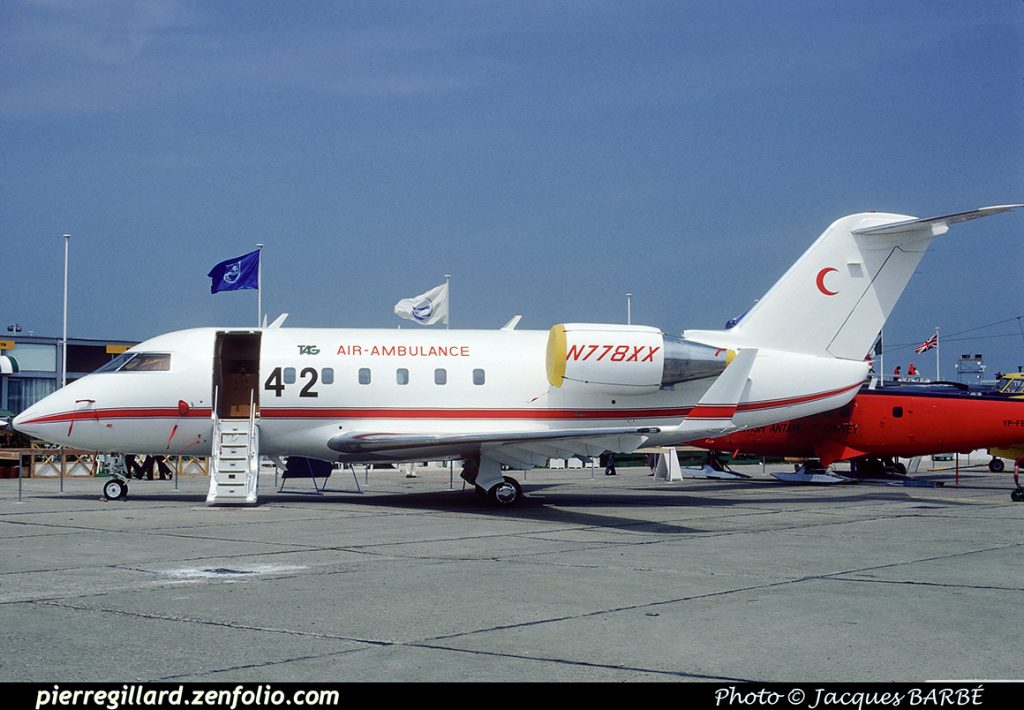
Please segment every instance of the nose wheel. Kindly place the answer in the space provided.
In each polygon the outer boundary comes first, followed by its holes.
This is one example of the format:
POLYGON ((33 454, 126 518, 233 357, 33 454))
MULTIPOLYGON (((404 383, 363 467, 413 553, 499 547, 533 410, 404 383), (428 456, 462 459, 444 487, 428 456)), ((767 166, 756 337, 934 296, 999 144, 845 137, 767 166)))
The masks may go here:
POLYGON ((117 478, 113 478, 104 483, 103 488, 103 495, 106 499, 113 500, 118 500, 124 498, 127 494, 128 490, 127 483, 117 478))

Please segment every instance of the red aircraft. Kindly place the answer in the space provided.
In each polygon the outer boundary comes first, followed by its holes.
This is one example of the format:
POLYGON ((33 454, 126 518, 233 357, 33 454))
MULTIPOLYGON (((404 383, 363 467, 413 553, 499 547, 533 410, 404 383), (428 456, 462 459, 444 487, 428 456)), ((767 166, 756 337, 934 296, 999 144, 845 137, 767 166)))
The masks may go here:
POLYGON ((998 393, 973 390, 953 383, 863 388, 850 403, 837 410, 718 437, 695 440, 688 443, 707 449, 750 454, 818 458, 824 468, 838 460, 850 460, 863 471, 884 464, 904 473, 904 466, 892 462, 897 457, 906 458, 944 452, 966 453, 981 448, 1007 447, 1024 442, 1024 399, 1013 399, 998 393))

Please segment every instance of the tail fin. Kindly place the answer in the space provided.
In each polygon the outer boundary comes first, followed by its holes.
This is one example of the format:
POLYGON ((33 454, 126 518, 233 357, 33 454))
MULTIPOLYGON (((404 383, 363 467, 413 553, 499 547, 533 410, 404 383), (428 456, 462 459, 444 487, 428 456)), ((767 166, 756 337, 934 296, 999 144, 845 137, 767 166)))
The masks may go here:
POLYGON ((932 239, 945 233, 950 224, 1004 212, 1024 205, 1006 205, 982 208, 973 211, 922 219, 897 214, 863 213, 844 217, 834 222, 783 276, 731 329, 722 331, 687 330, 683 335, 689 340, 733 348, 754 347, 857 360, 864 358, 906 286, 932 239))

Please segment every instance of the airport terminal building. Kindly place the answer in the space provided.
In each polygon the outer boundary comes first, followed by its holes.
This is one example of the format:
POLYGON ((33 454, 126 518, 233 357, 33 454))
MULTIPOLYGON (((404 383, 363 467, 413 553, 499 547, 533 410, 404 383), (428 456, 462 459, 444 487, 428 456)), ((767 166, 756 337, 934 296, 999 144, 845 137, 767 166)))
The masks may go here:
MULTIPOLYGON (((61 338, 30 335, 19 334, 0 338, 0 409, 17 414, 58 389, 61 382, 63 349, 61 338)), ((67 381, 71 382, 97 369, 119 354, 136 344, 136 341, 86 339, 81 338, 67 338, 67 381)))

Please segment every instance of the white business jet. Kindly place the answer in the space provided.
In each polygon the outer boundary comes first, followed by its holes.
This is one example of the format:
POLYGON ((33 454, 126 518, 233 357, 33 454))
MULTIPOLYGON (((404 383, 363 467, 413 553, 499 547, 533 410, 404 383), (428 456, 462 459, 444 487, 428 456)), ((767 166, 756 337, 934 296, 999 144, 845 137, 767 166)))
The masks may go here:
MULTIPOLYGON (((519 482, 502 472, 502 464, 521 470, 557 459, 672 444, 828 411, 848 403, 867 377, 866 355, 932 239, 946 232, 950 224, 1003 212, 1021 205, 1007 205, 925 219, 892 214, 861 213, 835 221, 750 311, 726 331, 688 330, 678 339, 651 327, 609 324, 566 323, 546 331, 264 328, 201 328, 165 334, 137 345, 97 371, 65 387, 18 415, 13 424, 21 432, 64 445, 99 451, 212 456, 208 503, 256 503, 259 455, 362 463, 464 459, 463 476, 499 505, 513 505, 523 497, 519 482)), ((111 480, 105 492, 117 498, 127 490, 122 481, 111 480)))

